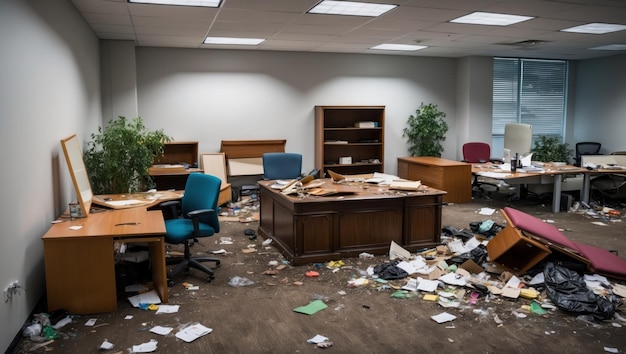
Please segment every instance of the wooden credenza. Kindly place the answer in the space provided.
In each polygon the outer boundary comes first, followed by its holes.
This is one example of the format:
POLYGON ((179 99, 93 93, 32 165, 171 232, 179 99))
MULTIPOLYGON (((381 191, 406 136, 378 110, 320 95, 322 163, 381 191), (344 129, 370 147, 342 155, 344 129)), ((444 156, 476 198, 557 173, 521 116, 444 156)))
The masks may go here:
POLYGON ((471 197, 472 169, 471 164, 463 162, 427 156, 419 156, 415 157, 402 157, 398 158, 398 177, 406 179, 419 181, 428 186, 448 192, 443 198, 443 202, 460 203, 465 203, 471 201, 471 197))
POLYGON ((341 196, 317 197, 311 196, 303 198, 285 195, 269 187, 273 181, 260 181, 260 217, 259 234, 266 238, 272 238, 275 244, 293 265, 321 262, 356 256, 361 253, 388 254, 391 240, 413 252, 421 248, 432 247, 440 243, 442 207, 442 197, 446 192, 423 186, 418 192, 391 191, 384 187, 379 187, 360 185, 333 184, 329 179, 324 187, 336 189, 354 194, 341 196))

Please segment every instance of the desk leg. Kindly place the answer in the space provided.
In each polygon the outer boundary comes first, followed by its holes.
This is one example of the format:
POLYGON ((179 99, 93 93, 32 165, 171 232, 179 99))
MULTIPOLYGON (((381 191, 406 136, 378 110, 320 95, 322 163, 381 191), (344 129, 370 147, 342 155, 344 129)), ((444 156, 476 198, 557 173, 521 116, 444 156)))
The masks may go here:
POLYGON ((581 201, 587 203, 589 202, 590 194, 590 180, 591 178, 590 173, 584 173, 583 182, 583 188, 581 192, 581 201))
POLYGON ((554 175, 553 199, 553 212, 556 213, 560 212, 561 190, 561 181, 562 183, 561 175, 554 175))
POLYGON ((149 249, 152 272, 152 276, 154 287, 164 304, 168 302, 168 293, 167 278, 165 256, 165 246, 163 237, 158 237, 159 241, 153 241, 149 242, 149 249))

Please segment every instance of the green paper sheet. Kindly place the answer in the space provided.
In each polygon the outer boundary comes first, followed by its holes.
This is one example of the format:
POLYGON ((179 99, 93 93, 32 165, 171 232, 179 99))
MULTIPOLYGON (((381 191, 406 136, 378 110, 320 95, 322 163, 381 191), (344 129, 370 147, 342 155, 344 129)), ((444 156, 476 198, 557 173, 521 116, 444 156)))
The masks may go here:
POLYGON ((295 312, 311 315, 319 311, 327 308, 327 306, 323 301, 319 300, 315 300, 305 306, 298 307, 293 310, 295 312))

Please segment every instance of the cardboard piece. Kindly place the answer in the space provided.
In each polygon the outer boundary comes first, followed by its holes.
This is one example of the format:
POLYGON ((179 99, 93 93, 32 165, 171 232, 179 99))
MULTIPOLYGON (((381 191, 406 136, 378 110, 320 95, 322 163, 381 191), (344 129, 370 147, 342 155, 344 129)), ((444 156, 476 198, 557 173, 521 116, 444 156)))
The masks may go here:
POLYGON ((472 260, 470 259, 469 259, 459 266, 461 267, 460 268, 468 271, 469 273, 476 274, 483 272, 484 270, 483 268, 472 260))

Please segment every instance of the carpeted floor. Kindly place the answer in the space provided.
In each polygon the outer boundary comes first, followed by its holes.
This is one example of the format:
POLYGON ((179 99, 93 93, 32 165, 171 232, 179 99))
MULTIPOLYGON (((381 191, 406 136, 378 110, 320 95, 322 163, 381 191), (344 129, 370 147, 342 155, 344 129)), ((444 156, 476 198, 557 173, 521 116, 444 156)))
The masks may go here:
MULTIPOLYGON (((338 353, 437 353, 444 352, 467 353, 600 353, 612 350, 626 352, 625 323, 615 319, 595 323, 560 310, 549 310, 543 315, 527 310, 532 301, 524 298, 510 299, 499 296, 479 296, 474 304, 469 289, 457 288, 466 291, 458 308, 444 308, 436 302, 425 299, 423 292, 412 292, 402 298, 394 297, 394 286, 402 286, 406 280, 382 284, 369 279, 367 284, 355 283, 369 268, 389 261, 387 256, 380 255, 370 259, 342 259, 343 267, 330 269, 323 265, 290 266, 272 245, 263 245, 260 238, 250 239, 243 231, 259 227, 256 222, 223 221, 221 233, 194 246, 194 253, 206 254, 207 250, 225 249, 226 253, 220 256, 222 263, 212 283, 206 283, 204 276, 192 270, 191 274, 176 279, 176 284, 170 288, 170 305, 179 305, 178 312, 161 314, 131 306, 125 295, 120 294, 118 312, 85 316, 72 316, 72 322, 59 330, 59 338, 45 345, 23 338, 14 353, 131 353, 133 346, 156 341, 156 353, 316 353, 322 350, 338 353), (174 336, 181 329, 195 323, 211 328, 212 332, 187 343, 174 336), (310 315, 294 312, 295 308, 313 303, 326 307, 310 315), (333 346, 323 349, 306 341, 318 335, 328 338, 333 346), (456 317, 449 322, 437 323, 431 317, 445 312, 456 317), (235 287, 228 284, 235 277, 247 279, 254 284, 235 287), (169 334, 163 335, 150 332, 156 326, 173 328, 169 334), (110 350, 99 349, 105 341, 114 345, 110 350), (306 272, 319 271, 319 277, 306 277, 306 272), (184 282, 197 286, 197 290, 186 290, 184 282), (90 318, 95 320, 95 326, 84 325, 90 318), (224 238, 230 239, 233 244, 224 244, 224 238), (252 248, 255 252, 243 251, 252 248)), ((609 220, 590 210, 583 208, 575 212, 551 213, 551 206, 535 196, 522 200, 512 199, 507 191, 476 199, 469 203, 444 206, 442 224, 460 229, 469 228, 470 223, 490 219, 497 223, 505 222, 498 209, 508 205, 532 214, 560 228, 573 240, 594 244, 626 255, 626 225, 621 216, 609 220), (484 215, 479 213, 484 208, 495 209, 494 215, 484 215)), ((498 282, 498 275, 485 273, 494 282, 498 282)), ((620 307, 616 313, 626 317, 620 307)))

